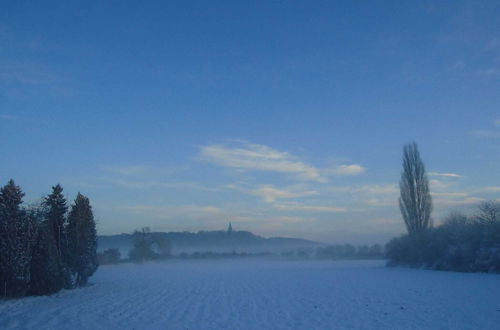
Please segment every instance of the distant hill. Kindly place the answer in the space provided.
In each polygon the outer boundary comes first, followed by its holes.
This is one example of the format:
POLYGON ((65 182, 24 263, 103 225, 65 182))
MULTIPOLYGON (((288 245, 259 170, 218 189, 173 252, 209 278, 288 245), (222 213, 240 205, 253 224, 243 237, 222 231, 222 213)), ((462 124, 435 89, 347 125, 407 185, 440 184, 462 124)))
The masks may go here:
MULTIPOLYGON (((168 239, 172 246, 172 250, 173 254, 210 251, 215 252, 229 252, 233 251, 240 252, 272 252, 276 253, 289 251, 293 249, 316 247, 323 244, 316 242, 298 238, 292 238, 276 237, 266 238, 259 236, 247 231, 200 231, 196 233, 188 232, 170 232, 166 233, 162 232, 155 233, 155 235, 160 235, 168 239)), ((98 250, 101 251, 110 248, 118 248, 124 257, 132 247, 131 234, 118 234, 120 235, 98 236, 98 250)))

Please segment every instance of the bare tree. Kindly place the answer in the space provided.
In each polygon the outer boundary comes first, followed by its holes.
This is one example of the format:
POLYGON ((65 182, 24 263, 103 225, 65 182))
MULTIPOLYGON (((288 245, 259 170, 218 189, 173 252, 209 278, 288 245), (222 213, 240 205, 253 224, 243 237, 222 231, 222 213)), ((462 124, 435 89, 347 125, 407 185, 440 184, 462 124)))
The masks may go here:
POLYGON ((403 170, 401 176, 399 206, 409 234, 413 234, 418 233, 430 227, 431 225, 432 200, 430 196, 428 179, 425 171, 425 167, 420 157, 417 144, 414 142, 404 146, 403 153, 403 170))
POLYGON ((500 221, 500 202, 494 201, 484 201, 479 204, 478 208, 479 210, 479 214, 475 217, 482 223, 494 223, 498 221, 500 221))

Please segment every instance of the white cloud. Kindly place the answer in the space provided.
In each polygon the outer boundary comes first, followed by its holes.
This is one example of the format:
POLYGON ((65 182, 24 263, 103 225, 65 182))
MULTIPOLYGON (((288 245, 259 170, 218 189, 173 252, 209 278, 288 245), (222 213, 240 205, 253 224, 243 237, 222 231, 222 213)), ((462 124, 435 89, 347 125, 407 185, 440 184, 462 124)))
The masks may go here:
POLYGON ((329 212, 333 213, 346 212, 346 209, 337 207, 329 206, 306 205, 304 205, 293 203, 285 203, 281 204, 277 204, 273 205, 274 208, 285 211, 292 211, 315 212, 329 212))
POLYGON ((282 189, 278 189, 271 185, 263 185, 258 188, 248 191, 252 194, 263 198, 265 202, 271 203, 278 199, 282 199, 302 197, 314 195, 317 195, 319 192, 311 190, 309 191, 297 191, 282 189))
POLYGON ((488 187, 484 187, 476 190, 476 192, 480 193, 483 192, 500 192, 500 186, 490 186, 488 187))
POLYGON ((356 164, 352 164, 348 165, 341 165, 336 167, 333 172, 338 175, 358 175, 363 173, 367 170, 363 166, 356 164))
POLYGON ((282 235, 284 229, 289 230, 291 224, 297 225, 313 221, 315 219, 309 216, 284 215, 264 213, 253 210, 230 207, 228 209, 211 205, 133 205, 131 206, 122 206, 118 208, 126 213, 136 215, 141 222, 137 227, 147 225, 156 230, 167 231, 178 230, 176 231, 191 230, 224 230, 227 226, 229 221, 232 223, 235 230, 249 230, 257 234, 265 234, 282 235))
POLYGON ((328 187, 327 190, 331 192, 338 193, 353 193, 357 194, 361 193, 375 195, 386 195, 395 194, 399 192, 399 186, 396 184, 369 184, 371 185, 357 186, 348 186, 328 187))
MULTIPOLYGON (((302 223, 311 222, 312 219, 305 218, 292 216, 274 216, 271 218, 265 219, 258 225, 263 228, 274 231, 276 230, 280 230, 281 232, 285 227, 286 229, 289 224, 297 224, 302 223)), ((297 234, 298 236, 301 234, 297 234)))
POLYGON ((434 172, 430 172, 429 171, 428 176, 437 177, 445 177, 456 178, 460 178, 465 177, 462 175, 454 173, 450 173, 434 172))
POLYGON ((206 160, 219 165, 232 168, 247 170, 276 172, 290 174, 300 179, 321 182, 326 182, 326 179, 321 176, 318 169, 301 161, 296 157, 286 152, 279 151, 263 145, 244 143, 239 147, 230 147, 219 145, 209 145, 201 147, 201 157, 206 160))

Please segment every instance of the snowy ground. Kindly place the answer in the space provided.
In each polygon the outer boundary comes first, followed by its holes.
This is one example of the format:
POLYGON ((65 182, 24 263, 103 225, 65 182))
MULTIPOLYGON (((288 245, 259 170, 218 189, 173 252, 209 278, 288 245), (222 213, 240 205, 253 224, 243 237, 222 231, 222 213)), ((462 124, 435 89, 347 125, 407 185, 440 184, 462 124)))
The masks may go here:
POLYGON ((50 297, 31 297, 18 300, 0 301, 0 328, 69 329, 308 329, 500 329, 500 275, 469 274, 397 268, 385 268, 382 261, 277 261, 255 260, 220 260, 216 261, 172 261, 159 264, 102 266, 91 280, 93 285, 86 288, 63 292, 50 297))

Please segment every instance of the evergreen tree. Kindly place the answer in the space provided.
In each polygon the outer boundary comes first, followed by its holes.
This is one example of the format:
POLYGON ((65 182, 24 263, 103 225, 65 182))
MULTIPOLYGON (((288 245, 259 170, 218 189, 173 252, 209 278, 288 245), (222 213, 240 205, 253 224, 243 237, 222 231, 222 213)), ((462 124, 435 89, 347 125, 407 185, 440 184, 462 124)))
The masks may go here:
POLYGON ((31 244, 34 229, 32 223, 26 213, 21 207, 22 201, 24 194, 19 186, 16 185, 12 179, 5 186, 0 189, 0 290, 3 296, 13 296, 24 295, 27 290, 30 279, 31 244))
POLYGON ((67 205, 66 200, 62 193, 63 189, 58 183, 56 186, 52 187, 53 190, 51 194, 46 197, 44 203, 48 208, 47 219, 50 227, 54 234, 54 238, 58 254, 62 257, 63 253, 62 251, 65 239, 65 232, 66 218, 65 216, 68 208, 67 205))
POLYGON ((37 225, 37 230, 33 246, 31 264, 31 277, 29 293, 35 295, 41 295, 54 293, 69 285, 69 274, 65 269, 61 263, 61 258, 58 251, 55 238, 53 227, 48 220, 49 208, 45 202, 43 204, 33 208, 29 211, 29 215, 37 225))
POLYGON ((85 286, 89 277, 94 273, 98 266, 97 261, 96 247, 97 247, 96 227, 91 207, 88 198, 78 192, 78 194, 68 216, 68 223, 67 228, 69 257, 68 264, 74 278, 73 282, 74 286, 85 286))
POLYGON ((67 204, 66 199, 62 193, 63 189, 58 183, 57 185, 52 187, 52 193, 45 198, 44 202, 47 212, 47 222, 45 230, 41 235, 49 236, 44 239, 50 251, 52 251, 52 245, 55 244, 55 254, 51 253, 50 252, 49 257, 54 260, 57 267, 52 274, 56 283, 59 283, 58 289, 70 286, 70 276, 68 267, 69 259, 68 243, 66 231, 67 219, 66 220, 67 204))

